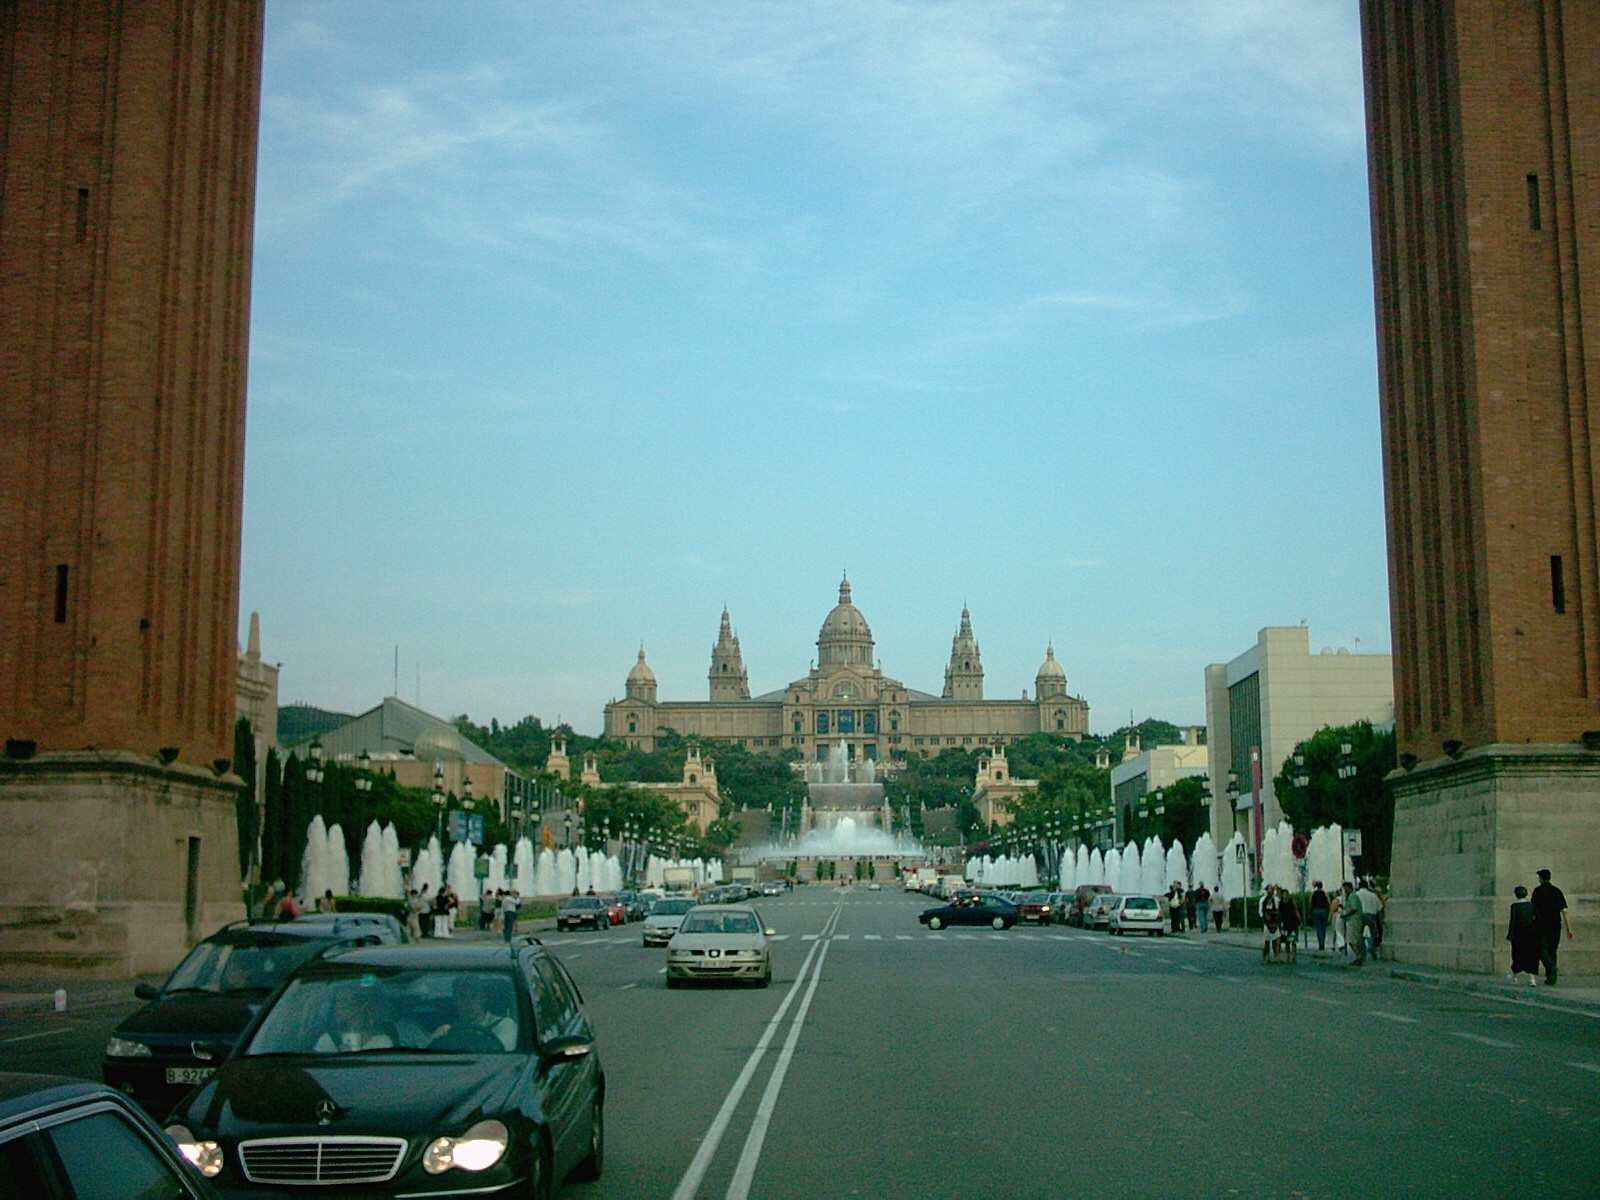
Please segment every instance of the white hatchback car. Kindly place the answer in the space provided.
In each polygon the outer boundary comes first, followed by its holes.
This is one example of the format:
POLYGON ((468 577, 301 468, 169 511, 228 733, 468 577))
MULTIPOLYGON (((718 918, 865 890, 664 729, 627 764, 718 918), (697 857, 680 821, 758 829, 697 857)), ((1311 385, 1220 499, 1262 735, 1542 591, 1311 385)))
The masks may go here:
POLYGON ((1154 897, 1141 895, 1126 895, 1119 898, 1115 906, 1110 911, 1108 928, 1110 933, 1117 935, 1135 932, 1164 936, 1165 928, 1160 902, 1154 897))

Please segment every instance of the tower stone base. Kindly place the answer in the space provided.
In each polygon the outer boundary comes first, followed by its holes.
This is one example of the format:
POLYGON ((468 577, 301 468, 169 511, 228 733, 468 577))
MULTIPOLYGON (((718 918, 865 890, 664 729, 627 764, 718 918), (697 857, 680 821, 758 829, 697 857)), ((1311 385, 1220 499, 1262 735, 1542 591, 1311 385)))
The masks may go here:
POLYGON ((1575 937, 1561 941, 1560 964, 1563 975, 1600 975, 1600 754, 1575 745, 1492 744, 1389 775, 1396 801, 1391 889, 1386 910, 1384 943, 1399 961, 1474 973, 1503 973, 1509 970, 1508 911, 1515 884, 1537 885, 1536 870, 1547 867, 1566 897, 1575 937))
POLYGON ((164 766, 153 759, 129 753, 70 752, 46 754, 23 761, 0 760, 0 973, 11 977, 67 974, 113 978, 168 969, 198 940, 228 921, 243 917, 235 814, 239 780, 178 764, 164 766))

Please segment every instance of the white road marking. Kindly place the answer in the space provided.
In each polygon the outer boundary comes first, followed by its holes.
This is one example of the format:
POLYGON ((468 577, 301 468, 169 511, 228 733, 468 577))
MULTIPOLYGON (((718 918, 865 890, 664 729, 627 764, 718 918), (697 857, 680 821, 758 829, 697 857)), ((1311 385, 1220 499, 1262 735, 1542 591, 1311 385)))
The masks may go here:
MULTIPOLYGON (((790 1005, 799 993, 815 961, 818 965, 826 954, 827 942, 812 945, 795 979, 724 1100, 689 1167, 673 1194, 673 1200, 693 1200, 749 1083, 765 1054, 790 1005)), ((830 934, 838 919, 840 910, 836 907, 823 931, 830 934)), ((814 993, 817 975, 813 975, 811 989, 814 993)))
POLYGON ((790 935, 784 934, 777 934, 770 940, 777 941, 785 941, 789 939, 790 935))
POLYGON ((40 1032, 0 1039, 0 1044, 7 1044, 45 1037, 67 1032, 69 1027, 61 1027, 40 1032))
POLYGON ((1183 964, 1178 968, 1191 973, 1200 974, 1205 974, 1200 968, 1187 964, 1183 964))
POLYGON ((944 940, 946 935, 939 932, 931 932, 926 935, 928 940, 944 940))
POLYGON ((803 934, 801 941, 816 942, 821 935, 817 934, 803 934))
POLYGON ((1600 1064, 1576 1062, 1571 1062, 1566 1065, 1572 1068, 1596 1073, 1600 1073, 1600 1064))
POLYGON ((619 990, 629 990, 638 986, 637 982, 634 982, 623 985, 619 990))
POLYGON ((1483 1035, 1458 1031, 1451 1031, 1452 1036, 1477 1043, 1503 1049, 1516 1049, 1516 1044, 1483 1035))
POLYGON ((851 935, 847 934, 835 934, 832 940, 839 941, 850 940, 851 935))
POLYGON ((875 941, 881 941, 882 939, 881 935, 873 934, 865 934, 862 940, 875 941))
POLYGON ((824 945, 808 984, 806 995, 796 1014, 767 1086, 763 1094, 726 1194, 728 1200, 746 1200, 773 1112, 797 1042, 822 974, 822 967, 828 948, 824 945))
POLYGON ((1419 1023, 1419 1018, 1392 1013, 1380 1010, 1370 1010, 1370 1015, 1397 1022, 1414 1024, 1419 1023))
POLYGON ((667 969, 667 968, 663 966, 657 970, 656 974, 665 974, 667 969))
POLYGON ((900 934, 902 935, 895 935, 895 940, 900 941, 913 940, 911 935, 900 934))
POLYGON ((1308 994, 1304 994, 1303 998, 1313 1002, 1319 1003, 1330 1006, 1344 1006, 1345 1002, 1341 1000, 1308 994))

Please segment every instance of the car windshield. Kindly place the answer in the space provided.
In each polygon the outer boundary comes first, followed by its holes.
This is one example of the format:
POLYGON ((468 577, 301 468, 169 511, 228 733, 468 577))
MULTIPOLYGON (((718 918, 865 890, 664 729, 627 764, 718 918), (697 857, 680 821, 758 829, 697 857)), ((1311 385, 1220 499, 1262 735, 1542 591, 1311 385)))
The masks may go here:
POLYGON ((686 916, 680 928, 681 933, 710 933, 755 934, 761 931, 754 914, 745 912, 692 912, 686 916))
POLYGON ((651 916, 680 916, 689 912, 694 906, 692 901, 685 899, 671 899, 657 901, 651 911, 651 916))
POLYGON ((283 937, 253 942, 214 941, 201 943, 181 962, 165 985, 165 992, 208 992, 217 994, 262 993, 273 990, 297 967, 307 961, 329 943, 317 939, 283 937))
POLYGON ((352 967, 348 970, 317 973, 294 979, 268 1010, 243 1054, 247 1056, 345 1053, 390 1050, 419 1050, 503 1053, 517 1049, 523 1024, 513 977, 508 971, 474 971, 352 967))
POLYGON ((565 907, 578 909, 585 908, 596 908, 600 907, 601 902, 598 897, 577 897, 569 900, 565 907))

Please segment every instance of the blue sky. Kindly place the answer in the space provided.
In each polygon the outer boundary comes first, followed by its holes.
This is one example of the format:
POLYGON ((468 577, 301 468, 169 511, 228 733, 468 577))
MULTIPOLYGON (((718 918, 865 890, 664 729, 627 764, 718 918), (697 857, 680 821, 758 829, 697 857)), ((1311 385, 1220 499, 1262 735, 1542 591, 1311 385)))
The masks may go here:
POLYGON ((265 656, 282 662, 281 699, 359 712, 392 690, 397 644, 401 695, 437 713, 566 721, 593 734, 643 642, 665 699, 702 699, 721 609, 728 606, 756 692, 804 675, 846 568, 887 674, 937 693, 963 603, 970 607, 991 697, 1020 696, 1052 642, 1098 733, 1136 716, 1202 721, 1202 667, 1246 650, 1262 625, 1309 623, 1312 644, 1387 653, 1389 641, 1358 20, 1354 0, 1093 2, 452 4, 271 1, 268 7, 253 287, 241 609, 262 612, 265 656))

